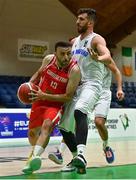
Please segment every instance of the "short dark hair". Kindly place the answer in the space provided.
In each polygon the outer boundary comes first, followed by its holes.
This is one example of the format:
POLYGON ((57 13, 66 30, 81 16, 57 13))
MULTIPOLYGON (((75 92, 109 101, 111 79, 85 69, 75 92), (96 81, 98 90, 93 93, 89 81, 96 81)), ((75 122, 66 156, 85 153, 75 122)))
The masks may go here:
POLYGON ((82 13, 87 13, 88 17, 95 22, 96 22, 97 17, 96 16, 96 10, 91 8, 81 8, 77 11, 77 15, 84 14, 82 13))
POLYGON ((56 51, 58 47, 69 48, 67 47, 72 47, 72 44, 69 42, 60 41, 56 43, 55 46, 55 51, 56 51))

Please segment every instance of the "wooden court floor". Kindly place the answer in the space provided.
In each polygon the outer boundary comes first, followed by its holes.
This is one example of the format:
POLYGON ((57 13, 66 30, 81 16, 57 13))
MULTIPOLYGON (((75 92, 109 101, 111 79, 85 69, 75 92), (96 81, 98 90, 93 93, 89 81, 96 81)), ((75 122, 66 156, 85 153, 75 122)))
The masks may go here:
MULTIPOLYGON (((19 175, 23 174, 21 170, 25 164, 28 155, 32 147, 28 146, 22 146, 18 147, 12 146, 14 147, 1 147, 0 150, 0 178, 1 178, 5 176, 19 175)), ((115 161, 112 165, 113 166, 123 165, 136 164, 136 140, 129 140, 125 139, 123 140, 115 140, 110 142, 111 147, 114 149, 115 153, 115 161)), ((87 163, 88 161, 87 167, 93 168, 98 167, 112 167, 105 160, 105 158, 102 149, 102 143, 99 141, 94 142, 96 141, 92 142, 87 143, 86 156, 87 163)), ((48 159, 48 152, 51 152, 55 150, 58 144, 52 145, 54 144, 50 144, 46 149, 42 156, 42 165, 41 169, 36 172, 37 173, 56 172, 60 172, 61 168, 70 161, 71 161, 72 157, 68 149, 67 148, 64 154, 64 161, 63 165, 58 165, 48 159)))

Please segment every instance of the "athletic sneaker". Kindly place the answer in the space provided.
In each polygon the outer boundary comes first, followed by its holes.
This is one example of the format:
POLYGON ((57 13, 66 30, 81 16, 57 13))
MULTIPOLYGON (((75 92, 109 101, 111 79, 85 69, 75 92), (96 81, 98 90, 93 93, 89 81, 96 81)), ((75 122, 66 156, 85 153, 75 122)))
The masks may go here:
POLYGON ((62 172, 71 172, 76 170, 76 168, 77 167, 73 166, 73 160, 61 169, 62 172))
POLYGON ((112 163, 114 160, 114 154, 112 150, 108 145, 104 150, 105 155, 106 159, 106 160, 108 163, 112 163))
POLYGON ((22 170, 23 173, 26 174, 32 174, 33 171, 32 170, 29 164, 26 164, 24 168, 22 170))
POLYGON ((55 152, 49 153, 48 158, 57 164, 62 164, 63 162, 63 158, 60 152, 59 151, 58 149, 57 152, 55 152))
POLYGON ((84 156, 80 154, 73 159, 73 163, 72 163, 77 169, 77 173, 81 174, 85 174, 86 172, 86 167, 87 163, 84 157, 82 157, 84 156))
POLYGON ((41 162, 41 157, 39 156, 33 156, 29 163, 30 167, 32 170, 33 171, 39 170, 41 166, 42 160, 41 162))
POLYGON ((33 172, 34 171, 39 170, 41 166, 41 157, 37 156, 35 156, 31 157, 31 158, 28 162, 26 166, 24 167, 22 171, 26 174, 32 174, 33 172))
POLYGON ((32 170, 30 166, 30 161, 32 158, 33 152, 30 153, 32 154, 30 154, 25 166, 22 170, 23 173, 28 174, 32 174, 32 170))
POLYGON ((86 167, 82 168, 77 168, 77 173, 80 174, 86 174, 86 167))

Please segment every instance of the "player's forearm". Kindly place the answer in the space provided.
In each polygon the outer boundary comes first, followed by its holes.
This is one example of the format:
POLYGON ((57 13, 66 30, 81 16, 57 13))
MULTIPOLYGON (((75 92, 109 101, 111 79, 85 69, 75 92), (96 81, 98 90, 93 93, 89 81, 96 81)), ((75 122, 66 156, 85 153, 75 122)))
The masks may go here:
POLYGON ((122 90, 122 77, 120 73, 120 72, 117 71, 115 74, 115 78, 117 82, 117 88, 118 92, 120 90, 122 90))
POLYGON ((110 64, 111 62, 111 58, 110 54, 106 54, 98 56, 98 61, 99 61, 105 64, 110 64))
POLYGON ((38 84, 39 82, 40 76, 39 78, 39 73, 37 72, 30 78, 29 82, 31 82, 35 84, 38 84))
POLYGON ((68 102, 72 99, 72 96, 69 96, 65 94, 50 94, 44 93, 43 99, 45 100, 57 102, 65 102, 63 103, 68 102))

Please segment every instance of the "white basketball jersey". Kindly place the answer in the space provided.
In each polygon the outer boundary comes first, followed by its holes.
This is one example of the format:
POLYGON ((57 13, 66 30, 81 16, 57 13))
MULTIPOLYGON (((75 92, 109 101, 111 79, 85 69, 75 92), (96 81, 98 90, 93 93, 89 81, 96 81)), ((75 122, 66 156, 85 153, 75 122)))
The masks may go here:
POLYGON ((80 36, 77 37, 72 47, 72 50, 73 58, 77 60, 79 66, 81 71, 82 77, 81 81, 85 82, 89 82, 88 81, 92 84, 97 84, 102 85, 103 81, 104 73, 104 64, 103 64, 99 62, 94 61, 96 60, 91 59, 91 57, 87 49, 91 47, 91 42, 94 37, 98 35, 95 33, 91 33, 82 40, 81 41, 80 36))
POLYGON ((105 65, 105 74, 103 80, 103 86, 101 86, 105 89, 110 89, 112 78, 112 74, 111 70, 107 67, 105 65))

